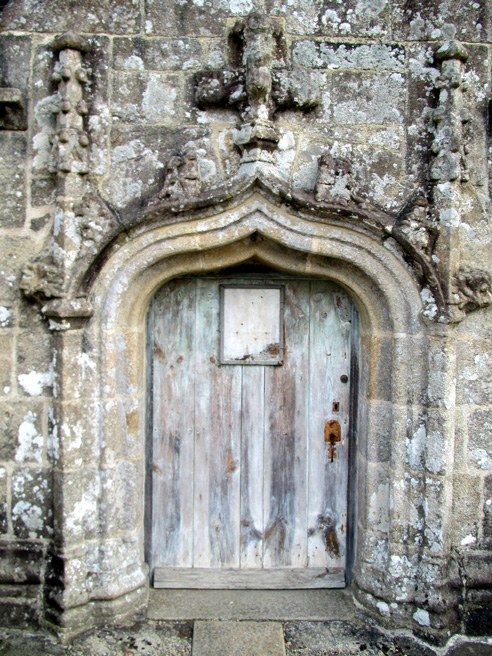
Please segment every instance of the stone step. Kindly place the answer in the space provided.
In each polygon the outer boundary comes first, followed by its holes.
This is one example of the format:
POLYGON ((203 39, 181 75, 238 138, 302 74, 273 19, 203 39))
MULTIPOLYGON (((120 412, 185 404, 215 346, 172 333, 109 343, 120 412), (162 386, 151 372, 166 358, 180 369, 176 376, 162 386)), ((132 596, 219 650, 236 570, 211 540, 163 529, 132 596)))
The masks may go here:
POLYGON ((278 622, 232 621, 195 621, 194 625, 193 644, 192 656, 285 656, 285 645, 282 625, 278 622))

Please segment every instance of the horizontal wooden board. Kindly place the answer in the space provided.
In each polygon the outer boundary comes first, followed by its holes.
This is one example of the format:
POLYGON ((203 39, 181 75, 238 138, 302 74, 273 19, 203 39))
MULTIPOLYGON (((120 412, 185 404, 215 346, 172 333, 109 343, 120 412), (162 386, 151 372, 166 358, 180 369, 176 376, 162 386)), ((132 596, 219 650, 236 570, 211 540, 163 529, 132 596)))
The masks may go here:
POLYGON ((328 570, 321 568, 250 569, 246 570, 234 568, 154 568, 154 588, 215 589, 286 589, 341 588, 345 587, 345 576, 343 568, 335 568, 328 570))

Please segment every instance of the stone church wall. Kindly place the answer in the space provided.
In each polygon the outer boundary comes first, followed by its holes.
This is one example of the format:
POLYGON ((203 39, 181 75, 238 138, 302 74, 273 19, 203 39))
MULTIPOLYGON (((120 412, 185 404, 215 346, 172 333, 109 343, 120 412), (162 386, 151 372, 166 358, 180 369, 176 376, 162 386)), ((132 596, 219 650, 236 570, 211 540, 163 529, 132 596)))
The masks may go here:
MULTIPOLYGON (((365 418, 374 441, 366 445, 367 476, 365 496, 358 489, 361 523, 354 589, 359 602, 382 623, 391 620, 436 640, 454 630, 474 634, 492 632, 492 368, 491 81, 492 7, 486 0, 413 3, 395 0, 351 0, 342 3, 323 0, 87 0, 83 2, 11 0, 1 11, 0 62, 0 623, 24 627, 52 622, 71 628, 70 609, 90 603, 90 543, 107 533, 106 549, 126 524, 139 524, 138 508, 124 502, 131 480, 143 476, 137 456, 122 456, 117 434, 111 446, 111 419, 95 412, 90 419, 108 427, 102 459, 111 472, 114 502, 86 542, 84 555, 71 555, 70 530, 91 515, 91 501, 75 501, 62 523, 60 506, 70 506, 69 473, 81 467, 91 446, 81 425, 80 392, 94 366, 91 353, 70 348, 71 330, 62 330, 90 316, 91 286, 107 262, 139 235, 140 215, 150 224, 170 223, 192 197, 194 215, 226 198, 230 180, 247 181, 258 174, 283 202, 363 224, 380 250, 406 270, 421 294, 413 309, 421 324, 412 352, 401 355, 405 372, 420 362, 419 374, 406 380, 405 398, 394 396, 398 342, 379 334, 368 350, 374 358, 363 365, 372 372, 366 393, 373 403, 365 418), (264 99, 248 90, 248 47, 271 77, 264 99), (271 47, 247 41, 247 18, 254 9, 266 14, 271 47), (84 569, 84 593, 74 601, 51 594, 57 586, 66 591, 78 577, 78 565, 84 569), (438 571, 440 598, 431 602, 434 571, 438 571), (401 552, 389 556, 382 544, 401 545, 401 552), (383 571, 402 584, 389 590, 383 571), (243 126, 248 124, 260 126, 253 137, 243 126), (391 475, 405 461, 401 480, 391 475), (407 504, 407 517, 397 514, 407 504)), ((103 621, 129 613, 116 606, 103 621)), ((131 406, 126 415, 129 434, 134 430, 131 406)), ((85 486, 75 475, 73 487, 85 486)))

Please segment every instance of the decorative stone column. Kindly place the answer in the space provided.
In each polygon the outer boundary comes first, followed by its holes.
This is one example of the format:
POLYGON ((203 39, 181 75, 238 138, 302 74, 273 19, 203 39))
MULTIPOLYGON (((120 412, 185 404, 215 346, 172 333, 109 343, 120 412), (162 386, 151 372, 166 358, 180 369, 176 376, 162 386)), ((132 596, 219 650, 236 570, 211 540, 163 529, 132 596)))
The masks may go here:
POLYGON ((439 235, 434 254, 449 309, 449 318, 451 322, 458 321, 464 316, 457 306, 458 300, 455 295, 453 279, 460 267, 459 228, 461 220, 462 182, 468 180, 463 142, 463 124, 471 119, 463 103, 463 65, 469 56, 466 50, 458 41, 447 41, 437 51, 435 55, 436 62, 440 65, 441 74, 436 83, 439 95, 438 105, 433 114, 436 130, 431 148, 434 156, 430 166, 430 177, 432 184, 432 203, 439 228, 439 235))

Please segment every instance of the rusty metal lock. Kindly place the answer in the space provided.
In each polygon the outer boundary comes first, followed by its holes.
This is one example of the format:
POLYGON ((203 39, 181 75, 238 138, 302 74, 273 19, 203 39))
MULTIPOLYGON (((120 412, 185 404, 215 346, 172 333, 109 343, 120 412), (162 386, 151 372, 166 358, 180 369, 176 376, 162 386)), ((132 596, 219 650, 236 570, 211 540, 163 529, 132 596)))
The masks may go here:
POLYGON ((334 458, 336 458, 336 443, 341 441, 341 427, 338 421, 333 419, 326 422, 324 430, 324 441, 330 444, 329 449, 330 462, 333 462, 334 458))

